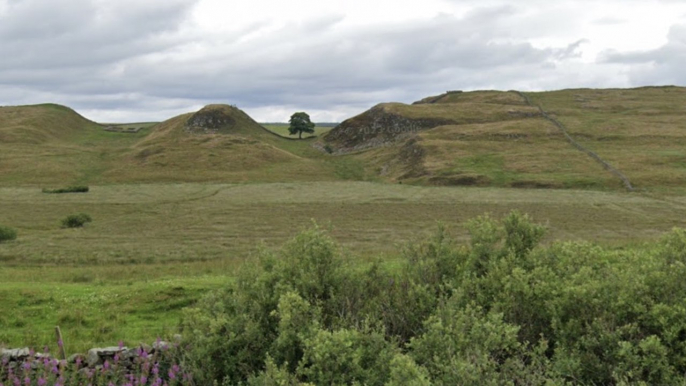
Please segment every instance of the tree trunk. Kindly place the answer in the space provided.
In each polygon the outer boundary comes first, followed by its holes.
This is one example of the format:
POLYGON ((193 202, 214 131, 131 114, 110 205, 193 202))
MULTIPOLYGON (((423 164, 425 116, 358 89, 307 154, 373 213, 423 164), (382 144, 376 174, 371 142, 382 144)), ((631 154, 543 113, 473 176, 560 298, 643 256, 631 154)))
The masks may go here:
POLYGON ((302 131, 299 131, 299 139, 302 139, 302 131))

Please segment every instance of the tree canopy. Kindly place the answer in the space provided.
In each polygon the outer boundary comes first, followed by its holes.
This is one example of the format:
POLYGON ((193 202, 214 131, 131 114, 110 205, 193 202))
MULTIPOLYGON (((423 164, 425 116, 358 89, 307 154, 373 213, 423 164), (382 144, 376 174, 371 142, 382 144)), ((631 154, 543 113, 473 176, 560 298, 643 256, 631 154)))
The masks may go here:
POLYGON ((291 116, 289 121, 290 125, 289 130, 289 134, 292 135, 299 134, 299 138, 302 138, 302 133, 314 133, 315 124, 311 122, 308 114, 304 112, 296 112, 291 116))

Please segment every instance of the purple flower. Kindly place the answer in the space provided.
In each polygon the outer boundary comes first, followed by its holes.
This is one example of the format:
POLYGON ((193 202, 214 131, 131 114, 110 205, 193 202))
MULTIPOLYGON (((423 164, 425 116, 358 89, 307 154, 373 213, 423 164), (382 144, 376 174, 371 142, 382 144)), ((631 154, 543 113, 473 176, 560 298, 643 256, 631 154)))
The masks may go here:
POLYGON ((63 343, 62 339, 59 339, 57 343, 58 343, 58 347, 62 348, 63 347, 63 343))
POLYGON ((24 383, 26 386, 30 386, 31 382, 31 379, 29 377, 25 377, 24 382, 24 383))
POLYGON ((37 385, 40 386, 45 386, 47 382, 44 378, 40 377, 37 382, 37 385))
POLYGON ((120 350, 122 350, 124 346, 124 342, 123 341, 119 341, 118 346, 120 350))
POLYGON ((110 366, 109 361, 106 360, 104 363, 103 368, 105 370, 109 370, 110 366))
POLYGON ((147 382, 147 378, 144 374, 143 376, 141 376, 139 384, 141 385, 145 385, 147 382))
POLYGON ((32 365, 28 362, 24 362, 22 366, 25 370, 29 370, 31 366, 32 365))

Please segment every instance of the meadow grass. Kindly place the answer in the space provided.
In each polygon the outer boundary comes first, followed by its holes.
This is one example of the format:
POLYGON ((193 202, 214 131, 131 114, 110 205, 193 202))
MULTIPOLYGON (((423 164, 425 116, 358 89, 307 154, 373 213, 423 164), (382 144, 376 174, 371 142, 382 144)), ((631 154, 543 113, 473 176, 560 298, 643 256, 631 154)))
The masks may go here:
POLYGON ((333 237, 340 241, 350 258, 362 265, 379 259, 392 266, 395 261, 387 259, 406 242, 434 230, 440 221, 459 238, 467 238, 464 221, 487 212, 497 217, 515 208, 548 225, 547 240, 588 240, 619 247, 654 239, 675 226, 685 226, 686 202, 682 197, 650 197, 637 194, 570 190, 536 190, 481 188, 447 188, 353 182, 328 182, 224 184, 181 183, 177 184, 130 184, 95 186, 86 195, 47 195, 32 187, 0 188, 1 222, 18 230, 18 240, 0 244, 0 332, 0 344, 7 346, 53 344, 52 327, 60 325, 70 350, 77 351, 93 346, 113 344, 122 339, 128 344, 154 340, 157 335, 174 333, 182 307, 194 303, 202 294, 231 280, 241 263, 264 247, 276 248, 300 230, 309 227, 313 220, 330 229, 333 237), (88 212, 94 221, 79 229, 61 229, 59 220, 69 213, 88 212))
MULTIPOLYGON (((275 133, 281 136, 289 138, 297 138, 297 135, 290 135, 288 129, 290 125, 286 123, 282 124, 269 123, 271 124, 262 124, 262 126, 275 133)), ((312 134, 303 134, 303 138, 317 137, 323 135, 329 131, 334 127, 329 127, 315 126, 315 132, 312 134)))

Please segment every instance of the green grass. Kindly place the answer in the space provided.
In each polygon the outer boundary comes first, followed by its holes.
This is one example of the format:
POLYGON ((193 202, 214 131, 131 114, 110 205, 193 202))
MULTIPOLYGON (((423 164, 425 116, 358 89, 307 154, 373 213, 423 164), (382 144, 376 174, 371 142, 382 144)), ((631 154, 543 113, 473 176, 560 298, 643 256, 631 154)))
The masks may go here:
POLYGON ((45 195, 37 187, 0 188, 0 222, 19 230, 17 240, 0 244, 0 310, 11 310, 0 315, 0 342, 8 346, 52 344, 52 327, 60 325, 70 350, 82 350, 91 346, 115 344, 120 338, 129 344, 153 340, 159 335, 174 331, 182 307, 194 302, 205 292, 231 280, 239 264, 262 246, 276 247, 314 221, 327 227, 359 264, 389 256, 406 242, 436 228, 437 221, 445 224, 459 238, 467 238, 463 222, 488 211, 497 217, 515 208, 531 214, 536 220, 549 225, 548 240, 590 240, 617 247, 653 239, 675 226, 684 226, 686 202, 682 197, 653 198, 634 194, 569 190, 534 190, 483 188, 442 188, 358 182, 304 182, 259 184, 157 184, 92 186, 88 195, 45 195), (61 229, 59 220, 70 213, 89 212, 95 220, 82 229, 61 229))
MULTIPOLYGON (((281 124, 269 123, 271 124, 262 124, 262 126, 275 133, 281 136, 289 138, 298 138, 298 135, 290 135, 288 130, 289 126, 287 123, 281 124)), ((304 134, 303 138, 317 137, 323 135, 329 131, 334 127, 328 127, 316 126, 314 134, 304 134)))

